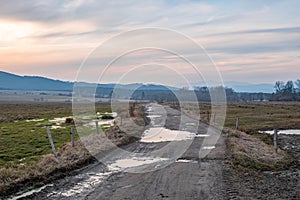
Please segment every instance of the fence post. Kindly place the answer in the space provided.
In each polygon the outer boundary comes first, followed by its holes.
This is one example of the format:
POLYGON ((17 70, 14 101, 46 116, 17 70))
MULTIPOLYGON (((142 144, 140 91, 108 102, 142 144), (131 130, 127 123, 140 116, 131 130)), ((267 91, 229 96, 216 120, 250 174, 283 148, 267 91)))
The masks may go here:
POLYGON ((96 132, 98 136, 99 134, 99 127, 97 119, 95 122, 96 126, 96 132))
POLYGON ((276 128, 274 131, 274 139, 273 137, 274 143, 274 147, 275 153, 278 153, 278 131, 276 128))
POLYGON ((238 130, 239 126, 239 117, 237 117, 236 120, 236 130, 238 130))
POLYGON ((52 149, 54 156, 57 157, 56 151, 53 141, 51 134, 51 132, 49 126, 46 126, 46 128, 48 136, 52 149))
POLYGON ((75 145, 74 136, 74 127, 72 127, 71 130, 71 137, 72 147, 76 146, 75 145))

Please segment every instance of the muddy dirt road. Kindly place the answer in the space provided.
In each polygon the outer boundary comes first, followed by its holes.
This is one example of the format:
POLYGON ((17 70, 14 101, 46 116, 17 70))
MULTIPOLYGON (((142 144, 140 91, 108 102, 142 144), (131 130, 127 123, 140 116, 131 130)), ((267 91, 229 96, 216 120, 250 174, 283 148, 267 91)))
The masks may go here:
MULTIPOLYGON (((208 138, 207 132, 208 126, 191 119, 186 116, 181 116, 180 111, 167 107, 163 107, 156 104, 152 104, 148 106, 148 113, 151 123, 147 133, 142 140, 122 148, 131 154, 123 154, 118 151, 112 151, 106 155, 105 165, 100 162, 97 162, 78 171, 73 175, 57 181, 43 189, 43 190, 23 199, 82 199, 119 200, 124 199, 137 200, 176 199, 180 200, 187 199, 229 199, 236 195, 230 185, 230 176, 223 166, 225 150, 224 139, 222 135, 215 146, 202 145, 205 138, 208 138), (199 152, 201 148, 202 153, 206 151, 211 151, 208 155, 199 159, 199 152), (176 134, 177 137, 169 139, 162 136, 176 134)), ((211 131, 210 134, 218 134, 217 132, 211 131)))

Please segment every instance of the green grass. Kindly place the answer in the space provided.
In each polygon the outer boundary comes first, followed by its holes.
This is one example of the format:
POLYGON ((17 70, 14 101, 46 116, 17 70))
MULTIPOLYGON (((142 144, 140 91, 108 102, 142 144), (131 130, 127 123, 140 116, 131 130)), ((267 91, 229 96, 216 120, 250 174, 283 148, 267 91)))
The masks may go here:
MULTIPOLYGON (((32 165, 44 155, 52 152, 48 137, 47 138, 46 126, 56 125, 54 123, 48 121, 58 117, 66 117, 72 115, 72 105, 69 103, 19 103, 15 104, 11 103, 0 103, 1 114, 0 115, 0 167, 10 167, 17 168, 21 165, 32 165), (31 119, 45 119, 42 121, 25 121, 31 119)), ((51 132, 55 147, 58 149, 65 143, 71 141, 70 131, 73 124, 60 123, 63 128, 55 129, 51 129, 51 132)), ((111 112, 110 106, 107 104, 96 104, 96 112, 106 113, 104 112, 111 112)), ((75 132, 75 138, 76 140, 80 137, 75 132)), ((100 127, 103 131, 108 128, 100 127)))
MULTIPOLYGON (((45 126, 53 124, 46 119, 42 122, 27 122, 26 120, 22 120, 17 122, 6 122, 0 123, 0 166, 9 166, 22 163, 29 164, 37 160, 41 156, 46 154, 51 153, 51 147, 47 135, 45 126)), ((65 128, 55 129, 51 129, 52 137, 56 148, 60 147, 66 142, 70 141, 70 133, 71 125, 62 123, 64 124, 60 125, 65 128)), ((75 138, 78 138, 77 134, 75 138)))

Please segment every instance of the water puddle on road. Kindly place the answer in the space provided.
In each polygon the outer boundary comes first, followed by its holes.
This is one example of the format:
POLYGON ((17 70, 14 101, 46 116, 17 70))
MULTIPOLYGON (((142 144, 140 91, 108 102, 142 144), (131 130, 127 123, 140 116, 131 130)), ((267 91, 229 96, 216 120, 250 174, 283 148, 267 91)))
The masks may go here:
POLYGON ((158 163, 163 161, 167 161, 169 159, 165 158, 161 158, 143 157, 134 157, 130 158, 117 160, 115 162, 108 166, 108 169, 111 171, 122 171, 126 169, 131 168, 137 167, 149 164, 158 163))
POLYGON ((187 131, 171 130, 167 129, 163 127, 155 127, 148 129, 144 132, 140 141, 140 142, 147 143, 169 142, 175 141, 179 141, 193 139, 195 136, 195 134, 187 131))
POLYGON ((79 195, 83 195, 88 192, 91 191, 104 181, 110 176, 114 174, 119 172, 124 171, 127 169, 133 169, 136 167, 144 166, 150 164, 155 164, 159 165, 160 162, 166 161, 169 159, 165 158, 142 157, 132 157, 130 158, 120 159, 116 160, 107 166, 108 170, 109 171, 103 172, 91 173, 78 175, 74 178, 81 180, 70 188, 66 189, 63 191, 55 191, 49 194, 47 198, 56 197, 61 197, 59 196, 68 197, 74 197, 79 195))
POLYGON ((84 193, 85 192, 89 191, 94 187, 103 182, 103 180, 112 174, 112 172, 104 172, 102 173, 92 173, 88 174, 88 178, 87 179, 83 181, 78 183, 71 188, 64 192, 58 193, 53 192, 52 194, 48 195, 48 197, 49 197, 54 194, 57 194, 65 197, 69 197, 84 193))
POLYGON ((214 146, 204 146, 200 149, 207 150, 211 150, 217 147, 214 146))
POLYGON ((198 163, 198 161, 186 159, 178 159, 177 158, 176 163, 198 163))
MULTIPOLYGON (((278 134, 287 135, 300 135, 300 130, 298 129, 299 130, 295 129, 291 129, 287 130, 280 130, 279 129, 278 134)), ((263 133, 272 135, 274 134, 274 130, 270 130, 268 131, 258 131, 259 133, 263 133)))
POLYGON ((24 198, 33 194, 40 192, 46 188, 47 187, 51 187, 54 185, 52 184, 48 184, 50 185, 46 185, 42 187, 34 189, 30 191, 24 193, 18 196, 16 196, 8 199, 11 200, 17 200, 23 198, 24 198))

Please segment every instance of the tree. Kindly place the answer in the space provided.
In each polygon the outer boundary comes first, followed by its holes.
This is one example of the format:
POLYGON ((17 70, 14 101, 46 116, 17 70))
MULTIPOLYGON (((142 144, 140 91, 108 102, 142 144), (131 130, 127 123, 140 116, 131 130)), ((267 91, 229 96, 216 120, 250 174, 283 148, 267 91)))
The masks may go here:
POLYGON ((275 88, 276 93, 282 93, 285 87, 285 83, 282 81, 276 81, 274 88, 275 88))
POLYGON ((296 89, 297 93, 300 93, 300 79, 298 79, 295 81, 295 85, 298 87, 296 89))
POLYGON ((145 100, 145 93, 146 92, 142 91, 141 98, 141 100, 145 100))
POLYGON ((285 85, 284 89, 284 93, 288 95, 290 95, 294 93, 295 93, 295 89, 294 86, 293 81, 288 81, 285 85))

